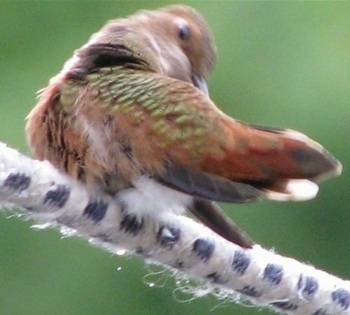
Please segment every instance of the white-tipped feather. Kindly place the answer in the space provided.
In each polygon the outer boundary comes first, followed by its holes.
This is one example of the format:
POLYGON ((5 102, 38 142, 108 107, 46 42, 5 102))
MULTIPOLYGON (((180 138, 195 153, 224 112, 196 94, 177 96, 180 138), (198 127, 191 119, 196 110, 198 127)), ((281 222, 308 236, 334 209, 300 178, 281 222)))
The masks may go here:
POLYGON ((285 188, 285 192, 266 191, 266 194, 269 199, 279 201, 303 201, 313 199, 317 194, 319 188, 318 185, 311 181, 303 179, 295 179, 293 180, 289 180, 285 188))

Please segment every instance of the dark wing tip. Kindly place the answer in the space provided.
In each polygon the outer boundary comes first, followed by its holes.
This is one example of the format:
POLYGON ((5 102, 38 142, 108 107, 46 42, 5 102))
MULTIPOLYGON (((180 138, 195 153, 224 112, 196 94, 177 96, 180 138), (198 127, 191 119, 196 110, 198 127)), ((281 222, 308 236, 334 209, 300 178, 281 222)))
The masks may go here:
POLYGON ((236 225, 215 203, 211 201, 199 198, 195 198, 192 205, 189 208, 192 214, 193 214, 203 223, 215 232, 221 236, 229 241, 238 245, 244 248, 251 248, 253 245, 253 243, 249 236, 236 225))
POLYGON ((165 185, 190 195, 216 201, 240 203, 255 201, 260 199, 265 194, 260 190, 248 184, 235 182, 225 178, 203 172, 190 169, 178 164, 172 163, 167 166, 166 171, 162 174, 157 176, 157 179, 161 181, 165 185))

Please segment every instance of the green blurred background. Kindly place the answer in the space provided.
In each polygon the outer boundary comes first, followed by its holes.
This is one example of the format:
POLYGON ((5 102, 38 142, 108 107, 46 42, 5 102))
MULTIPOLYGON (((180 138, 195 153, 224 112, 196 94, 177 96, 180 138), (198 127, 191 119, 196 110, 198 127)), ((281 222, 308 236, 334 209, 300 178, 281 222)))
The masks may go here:
MULTIPOLYGON (((201 11, 213 29, 219 51, 218 63, 210 82, 211 96, 219 106, 236 118, 253 123, 298 129, 320 142, 342 161, 344 167, 343 176, 323 183, 317 200, 301 203, 279 203, 267 201, 258 204, 224 206, 228 213, 263 246, 277 250, 281 254, 294 257, 345 278, 350 278, 349 220, 350 154, 350 88, 350 2, 257 2, 183 1, 201 11)), ((190 303, 177 302, 173 296, 176 286, 170 278, 163 286, 148 287, 143 277, 151 272, 142 260, 132 257, 117 257, 89 245, 86 241, 76 238, 62 239, 56 230, 33 231, 30 227, 33 222, 9 217, 9 212, 0 214, 0 313, 8 315, 37 314, 189 314, 273 314, 267 310, 260 312, 253 308, 223 303, 211 297, 199 298, 190 303)), ((0 71, 0 140, 24 152, 28 152, 23 129, 25 117, 35 103, 35 92, 46 85, 49 78, 60 70, 65 60, 109 19, 124 16, 144 8, 152 9, 172 2, 162 1, 110 1, 12 2, 0 1, 0 28, 1 34, 0 71)), ((160 275, 151 279, 163 282, 164 277, 160 275)))

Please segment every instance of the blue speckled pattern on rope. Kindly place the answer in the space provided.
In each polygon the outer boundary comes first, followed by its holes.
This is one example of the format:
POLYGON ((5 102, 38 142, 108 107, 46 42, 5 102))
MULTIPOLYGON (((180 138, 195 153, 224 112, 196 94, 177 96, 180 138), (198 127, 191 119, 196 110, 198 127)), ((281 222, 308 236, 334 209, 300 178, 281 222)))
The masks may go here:
POLYGON ((256 245, 251 249, 245 250, 223 239, 209 229, 187 217, 172 214, 164 215, 158 219, 146 217, 138 217, 125 211, 122 204, 110 197, 99 194, 92 196, 79 184, 58 171, 48 162, 35 161, 0 143, 0 203, 16 205, 19 211, 41 223, 65 228, 91 240, 115 253, 122 248, 133 254, 141 256, 149 261, 176 269, 189 277, 201 280, 228 293, 250 301, 258 307, 271 307, 281 313, 309 315, 350 315, 350 281, 345 281, 290 258, 283 257, 256 245))

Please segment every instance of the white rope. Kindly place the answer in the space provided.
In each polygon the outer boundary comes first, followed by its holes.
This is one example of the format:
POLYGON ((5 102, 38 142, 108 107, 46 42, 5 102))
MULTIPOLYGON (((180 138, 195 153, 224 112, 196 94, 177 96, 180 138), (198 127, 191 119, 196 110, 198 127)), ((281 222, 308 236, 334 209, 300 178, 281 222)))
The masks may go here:
POLYGON ((290 258, 283 257, 256 245, 250 250, 245 250, 223 239, 204 226, 186 217, 168 214, 157 221, 150 218, 139 218, 125 212, 117 201, 107 196, 98 195, 90 196, 83 186, 60 173, 48 162, 35 161, 0 143, 0 200, 3 205, 11 204, 18 207, 20 211, 44 224, 57 226, 66 234, 72 232, 85 237, 115 253, 122 249, 134 254, 143 256, 146 260, 163 265, 172 270, 180 271, 189 277, 202 280, 214 289, 218 288, 229 295, 239 294, 240 298, 246 299, 258 307, 264 306, 273 308, 281 313, 311 315, 323 315, 350 314, 350 281, 345 281, 290 258))

